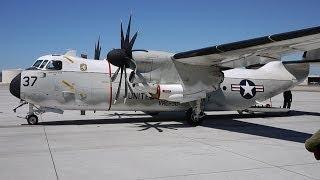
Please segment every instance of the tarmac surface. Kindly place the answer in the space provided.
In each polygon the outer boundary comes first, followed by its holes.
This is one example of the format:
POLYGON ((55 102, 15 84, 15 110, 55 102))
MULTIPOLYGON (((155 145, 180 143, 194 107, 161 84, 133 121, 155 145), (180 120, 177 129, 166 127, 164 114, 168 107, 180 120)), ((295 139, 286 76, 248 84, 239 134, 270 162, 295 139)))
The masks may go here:
MULTIPOLYGON (((320 92, 293 91, 293 110, 290 115, 280 114, 239 115, 235 112, 209 112, 202 126, 191 127, 183 122, 184 114, 180 113, 165 113, 152 117, 141 112, 87 112, 85 116, 81 116, 79 111, 66 111, 64 115, 59 115, 51 113, 45 114, 40 118, 40 125, 34 126, 28 126, 24 118, 27 112, 27 105, 13 114, 12 108, 18 104, 18 99, 10 95, 7 86, 1 86, 0 91, 0 179, 17 179, 44 180, 57 179, 64 180, 75 179, 79 180, 84 179, 192 179, 288 179, 292 180, 313 179, 320 179, 320 162, 316 161, 312 154, 306 151, 304 141, 320 128, 320 92)), ((282 102, 282 97, 278 96, 273 99, 273 106, 279 107, 282 102)))

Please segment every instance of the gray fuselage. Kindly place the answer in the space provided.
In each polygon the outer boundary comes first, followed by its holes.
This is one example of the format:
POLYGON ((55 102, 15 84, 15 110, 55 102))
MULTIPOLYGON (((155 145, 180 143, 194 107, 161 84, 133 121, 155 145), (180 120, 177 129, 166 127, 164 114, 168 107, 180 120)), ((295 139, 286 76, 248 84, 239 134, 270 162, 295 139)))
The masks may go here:
MULTIPOLYGON (((134 94, 129 93, 128 99, 123 104, 124 86, 121 87, 121 91, 120 98, 116 104, 113 104, 119 81, 119 76, 113 83, 110 78, 117 68, 106 61, 81 61, 71 60, 69 68, 64 68, 58 71, 54 71, 42 69, 34 70, 26 70, 21 73, 21 98, 29 102, 39 106, 64 110, 92 110, 103 111, 107 110, 122 111, 184 111, 191 107, 189 104, 157 99, 148 96, 148 94, 133 87, 134 94), (38 77, 33 86, 25 86, 24 77, 38 77), (85 70, 79 70, 79 64, 82 69, 85 62, 85 70)), ((240 110, 248 108, 259 102, 266 100, 291 88, 303 80, 307 75, 309 71, 309 64, 287 67, 279 61, 275 61, 269 63, 258 69, 253 69, 237 68, 224 71, 224 78, 219 88, 212 92, 208 93, 205 99, 205 111, 228 110, 240 110)), ((159 79, 162 74, 157 74, 150 70, 140 74, 150 82, 154 79, 159 79)), ((62 62, 66 65, 66 59, 62 62)))

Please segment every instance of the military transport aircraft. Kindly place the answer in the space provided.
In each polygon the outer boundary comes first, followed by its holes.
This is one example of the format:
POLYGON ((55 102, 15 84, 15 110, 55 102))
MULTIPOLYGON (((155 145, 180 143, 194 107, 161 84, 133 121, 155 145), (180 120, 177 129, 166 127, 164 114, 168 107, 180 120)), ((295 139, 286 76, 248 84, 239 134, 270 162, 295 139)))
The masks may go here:
POLYGON ((121 25, 120 33, 121 45, 119 49, 114 49, 108 52, 106 59, 97 61, 77 57, 74 51, 70 51, 62 55, 48 55, 40 57, 31 68, 26 69, 14 78, 10 84, 10 93, 22 100, 24 104, 29 103, 29 112, 26 118, 29 124, 38 124, 38 115, 47 112, 63 113, 64 110, 122 111, 139 111, 150 112, 173 111, 185 111, 188 123, 195 126, 201 123, 205 115, 204 111, 229 110, 241 110, 255 105, 257 101, 263 101, 283 92, 298 84, 306 78, 309 72, 309 63, 318 62, 320 43, 320 26, 289 32, 256 38, 233 43, 225 44, 179 53, 172 53, 149 50, 132 49, 137 37, 137 32, 130 38, 131 15, 125 36, 121 25), (301 61, 281 62, 281 56, 297 51, 305 52, 301 61))

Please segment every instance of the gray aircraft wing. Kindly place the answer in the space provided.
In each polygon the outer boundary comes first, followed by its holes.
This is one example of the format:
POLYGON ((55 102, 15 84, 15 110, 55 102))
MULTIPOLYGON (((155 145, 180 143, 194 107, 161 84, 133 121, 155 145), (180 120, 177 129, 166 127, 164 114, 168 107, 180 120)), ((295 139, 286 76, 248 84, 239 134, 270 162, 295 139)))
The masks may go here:
MULTIPOLYGON (((216 65, 222 67, 226 67, 233 68, 248 65, 248 61, 255 61, 256 63, 257 58, 265 58, 273 60, 279 60, 281 56, 287 54, 298 51, 308 51, 320 48, 320 26, 314 27, 283 33, 260 37, 252 39, 219 45, 183 52, 178 53, 173 56, 173 60, 183 63, 194 65, 206 66, 211 65, 216 65)), ((262 61, 260 59, 258 61, 262 61)))

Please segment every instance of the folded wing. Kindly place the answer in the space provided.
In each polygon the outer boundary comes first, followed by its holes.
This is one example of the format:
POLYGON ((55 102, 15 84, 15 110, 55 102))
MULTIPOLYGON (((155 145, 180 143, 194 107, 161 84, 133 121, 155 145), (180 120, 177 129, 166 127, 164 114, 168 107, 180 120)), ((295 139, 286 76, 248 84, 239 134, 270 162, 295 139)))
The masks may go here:
POLYGON ((320 26, 310 28, 267 36, 231 43, 213 46, 205 48, 183 52, 178 53, 173 56, 173 60, 183 63, 195 65, 201 65, 205 66, 212 65, 216 65, 222 67, 226 67, 233 68, 248 65, 248 61, 257 61, 257 57, 261 62, 261 58, 265 58, 273 60, 279 60, 282 55, 287 54, 298 51, 308 51, 320 48, 320 26))

